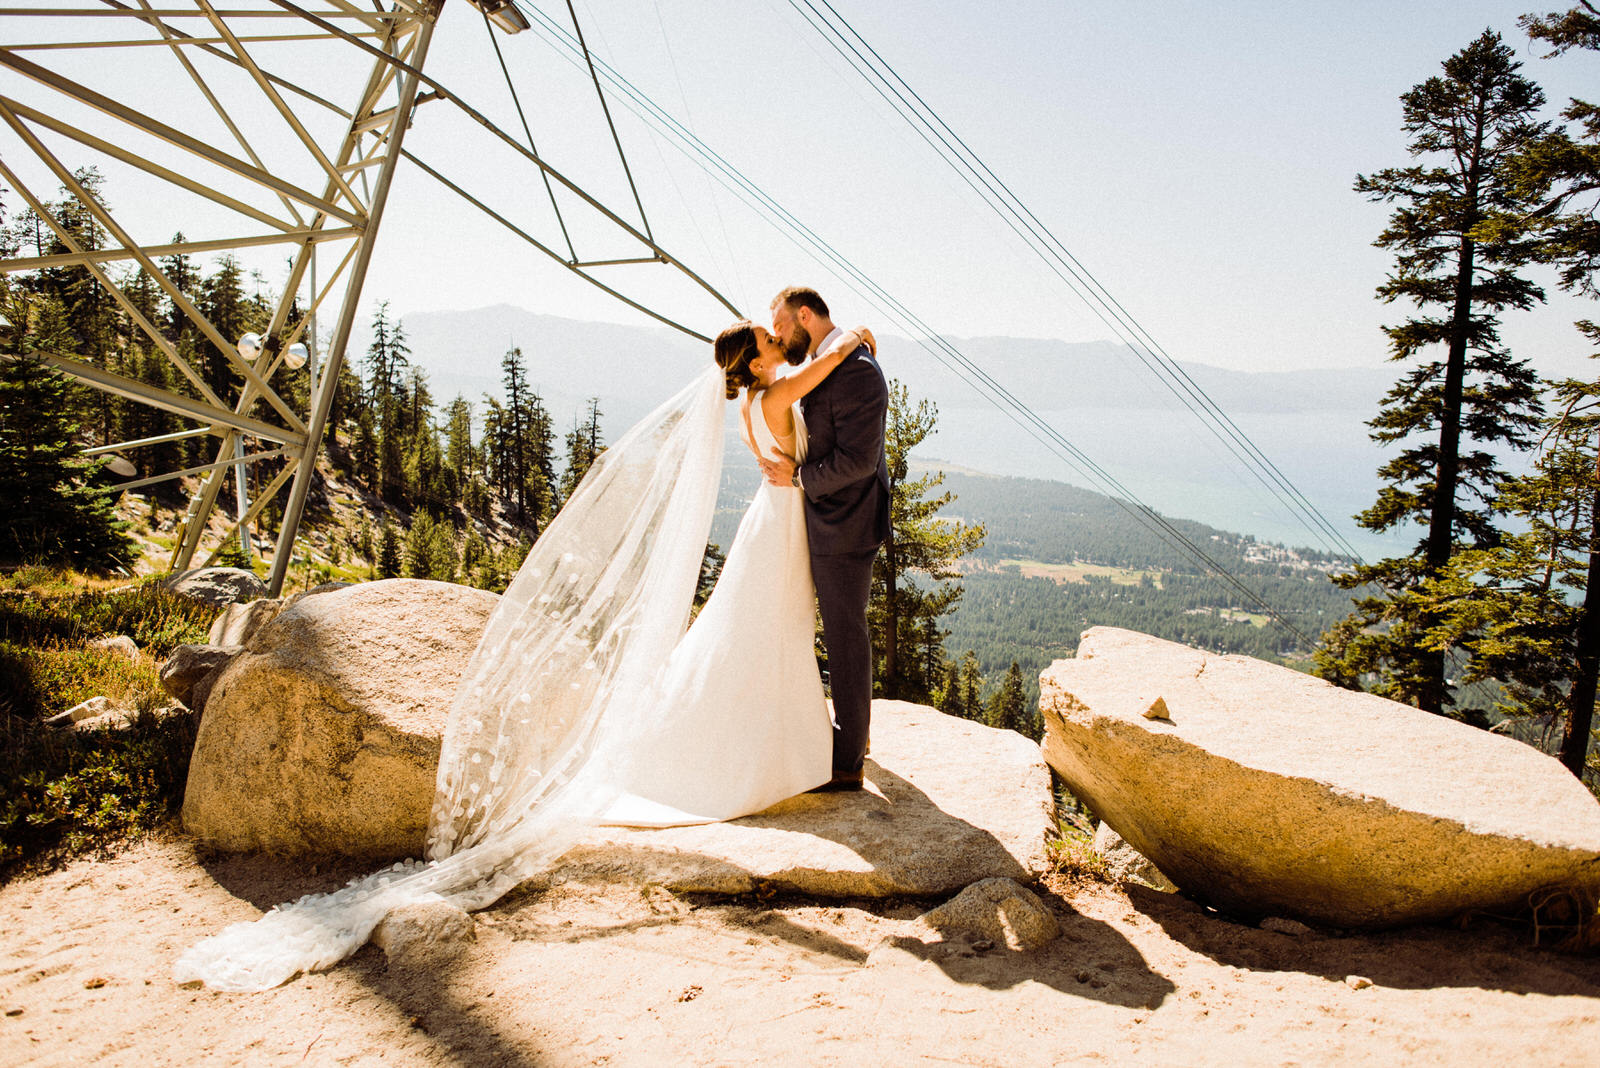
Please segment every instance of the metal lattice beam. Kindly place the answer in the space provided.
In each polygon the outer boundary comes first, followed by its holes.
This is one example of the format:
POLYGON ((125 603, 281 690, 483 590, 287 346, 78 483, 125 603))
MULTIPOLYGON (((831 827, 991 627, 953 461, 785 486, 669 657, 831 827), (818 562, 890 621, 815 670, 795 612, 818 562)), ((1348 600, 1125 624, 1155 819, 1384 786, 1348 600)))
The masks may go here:
POLYGON ((312 44, 349 52, 347 39, 308 24, 301 15, 273 5, 224 7, 200 0, 187 7, 108 1, 71 7, 4 9, 0 17, 105 20, 145 29, 150 36, 0 46, 0 72, 14 75, 0 96, 0 131, 13 139, 0 144, 0 175, 53 234, 55 251, 0 260, 0 275, 82 266, 114 300, 151 345, 182 374, 189 393, 160 388, 69 356, 43 353, 47 362, 88 386, 195 421, 198 427, 118 445, 127 451, 208 433, 219 439, 214 461, 132 479, 121 488, 138 488, 178 477, 205 476, 187 511, 173 565, 185 569, 196 559, 226 478, 261 460, 286 457, 289 461, 233 523, 229 535, 254 519, 291 480, 269 581, 274 593, 282 586, 348 340, 404 131, 417 101, 417 77, 442 0, 392 2, 387 10, 366 10, 343 0, 330 0, 314 8, 318 19, 360 24, 352 34, 376 54, 358 56, 367 72, 344 109, 266 68, 264 49, 312 44), (291 270, 255 360, 248 359, 161 266, 168 257, 272 246, 292 246, 291 270), (175 191, 225 209, 237 221, 228 233, 193 240, 142 242, 112 209, 98 202, 47 141, 50 136, 159 180, 175 191), (176 121, 127 86, 113 92, 89 84, 64 64, 74 52, 120 48, 169 57, 235 144, 217 145, 198 115, 176 121), (225 402, 158 325, 145 316, 105 268, 117 263, 133 263, 152 279, 200 340, 215 347, 244 385, 225 402), (334 302, 335 336, 311 391, 310 412, 297 412, 270 381, 312 314, 334 302), (84 247, 19 170, 28 156, 67 191, 109 237, 106 247, 84 247), (306 300, 299 299, 317 247, 346 244, 335 271, 306 300), (255 99, 225 97, 201 62, 245 71, 255 99), (295 101, 309 101, 342 117, 343 134, 330 141, 297 113, 295 101), (259 19, 296 20, 296 33, 261 33, 259 19), (239 436, 280 446, 243 454, 239 436), (275 154, 264 147, 286 129, 292 140, 275 154))

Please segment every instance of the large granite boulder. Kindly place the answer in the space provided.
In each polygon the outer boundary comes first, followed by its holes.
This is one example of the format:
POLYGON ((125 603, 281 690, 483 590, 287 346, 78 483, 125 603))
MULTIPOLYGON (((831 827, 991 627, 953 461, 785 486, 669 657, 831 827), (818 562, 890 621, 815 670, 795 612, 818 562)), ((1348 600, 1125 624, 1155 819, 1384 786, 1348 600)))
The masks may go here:
POLYGON ((1376 927, 1442 919, 1475 909, 1514 909, 1542 886, 1574 887, 1592 903, 1600 887, 1600 805, 1562 765, 1522 743, 1250 658, 1214 655, 1125 630, 1096 627, 1085 633, 1076 659, 1056 661, 1041 677, 1045 758, 1082 800, 1180 887, 1212 903, 1244 914, 1285 916, 1341 927, 1376 927))
POLYGON ((442 732, 455 687, 499 599, 495 594, 463 586, 424 580, 396 579, 363 584, 302 599, 260 628, 215 681, 201 720, 183 806, 184 827, 208 845, 228 851, 264 850, 290 854, 331 854, 372 859, 420 855, 433 793, 442 732))
POLYGON ((979 880, 999 877, 1029 883, 1047 870, 1046 839, 1053 809, 1050 775, 1035 744, 1016 732, 995 729, 910 703, 880 700, 872 705, 871 752, 866 765, 867 789, 858 793, 799 794, 757 814, 724 823, 660 829, 603 828, 567 854, 550 879, 661 885, 678 892, 744 893, 764 887, 829 897, 951 894, 979 880))
POLYGON ((164 586, 171 591, 208 605, 221 606, 266 596, 269 588, 250 570, 227 567, 210 567, 186 570, 173 575, 164 581, 164 586))

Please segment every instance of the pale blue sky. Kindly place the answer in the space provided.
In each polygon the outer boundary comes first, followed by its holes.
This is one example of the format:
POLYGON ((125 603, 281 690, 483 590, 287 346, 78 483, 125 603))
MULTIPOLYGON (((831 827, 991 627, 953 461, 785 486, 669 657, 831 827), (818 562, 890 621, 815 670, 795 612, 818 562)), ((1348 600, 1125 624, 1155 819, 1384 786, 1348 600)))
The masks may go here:
MULTIPOLYGON (((1397 97, 1489 25, 1499 29, 1556 103, 1594 88, 1600 57, 1535 58, 1516 24, 1523 2, 1350 2, 1317 6, 1270 3, 865 3, 841 0, 835 4, 1176 357, 1243 369, 1376 364, 1384 359, 1379 324, 1398 316, 1371 296, 1391 257, 1370 245, 1388 213, 1350 192, 1355 174, 1405 162, 1397 97)), ((619 5, 592 1, 578 6, 591 46, 937 328, 953 335, 1002 334, 1088 339, 1108 333, 888 108, 781 0, 673 0, 619 5)), ((779 285, 814 281, 853 319, 873 312, 741 206, 723 194, 629 117, 620 126, 658 235, 747 309, 759 310, 779 285)), ((611 318, 618 312, 515 254, 509 271, 473 272, 472 263, 496 257, 487 243, 448 257, 449 270, 432 272, 408 224, 392 221, 369 292, 417 309, 503 300, 542 311, 611 318)), ((487 43, 466 12, 447 9, 430 69, 474 98, 500 108, 506 93, 496 71, 482 69, 487 43)), ((603 126, 535 112, 529 114, 541 146, 626 204, 603 126)), ((1558 299, 1551 308, 1507 322, 1506 337, 1548 370, 1585 370, 1572 319, 1594 309, 1558 299)), ((537 101, 555 54, 531 33, 502 43, 537 101)), ((421 178, 399 190, 413 221, 432 192, 421 178)), ((703 329, 720 325, 720 313, 686 298, 677 305, 703 329)), ((543 1, 558 19, 565 4, 543 1)), ((569 67, 557 71, 581 90, 569 67)))
MULTIPOLYGON (((1515 23, 1526 2, 1134 3, 833 2, 1176 358, 1241 369, 1376 365, 1385 357, 1378 325, 1403 313, 1372 298, 1391 257, 1370 246, 1387 213, 1350 192, 1355 174, 1405 162, 1397 96, 1489 25, 1501 30, 1557 105, 1574 93, 1597 94, 1596 56, 1536 59, 1515 23)), ((1109 333, 809 28, 786 0, 579 0, 591 47, 945 334, 1097 339, 1109 333)), ((410 171, 399 175, 366 289, 366 304, 386 298, 400 314, 504 302, 576 318, 640 321, 410 171)), ((825 291, 845 319, 874 321, 876 312, 619 107, 617 122, 657 237, 747 310, 758 312, 781 285, 808 281, 825 291)), ((544 155, 621 210, 632 206, 588 81, 532 32, 501 40, 544 155)), ((544 238, 559 240, 535 174, 438 102, 421 109, 406 144, 544 238)), ((426 69, 511 130, 517 123, 479 15, 462 0, 448 0, 426 69)), ((163 49, 135 53, 51 54, 110 92, 182 113, 200 107, 186 81, 155 72, 163 49)), ((1590 373, 1570 322, 1593 305, 1557 298, 1549 308, 1507 322, 1506 338, 1547 372, 1590 373)), ((112 205, 145 240, 207 227, 157 188, 111 169, 112 205)), ((708 333, 727 315, 654 267, 623 285, 708 333)), ((271 61, 318 87, 366 68, 364 60, 280 44, 271 61)), ((0 32, 27 39, 81 30, 83 19, 18 30, 19 19, 4 19, 0 32)), ((583 256, 634 252, 578 221, 583 256)), ((35 88, 5 75, 0 90, 35 100, 35 88)), ((281 255, 252 259, 270 281, 282 273, 281 255)), ((565 0, 536 0, 558 22, 566 19, 565 0)))

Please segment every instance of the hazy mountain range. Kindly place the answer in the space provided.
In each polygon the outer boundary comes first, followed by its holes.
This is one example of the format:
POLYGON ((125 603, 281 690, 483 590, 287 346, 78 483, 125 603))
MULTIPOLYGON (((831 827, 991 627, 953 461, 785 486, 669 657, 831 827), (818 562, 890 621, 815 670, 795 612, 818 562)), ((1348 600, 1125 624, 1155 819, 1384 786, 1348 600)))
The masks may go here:
MULTIPOLYGON (((1387 368, 1243 372, 1181 362, 1187 382, 1170 387, 1145 367, 1128 347, 1108 342, 1072 343, 1041 339, 983 337, 949 339, 956 348, 1114 478, 1123 489, 1166 513, 1290 544, 1327 548, 1287 507, 1262 490, 1260 480, 1233 454, 1245 448, 1222 443, 1174 394, 1201 390, 1363 554, 1391 547, 1357 530, 1348 517, 1373 501, 1380 454, 1367 438, 1365 425, 1395 375, 1387 368)), ((710 360, 709 346, 672 330, 572 320, 500 305, 472 310, 405 314, 402 319, 414 362, 427 373, 436 401, 501 393, 501 355, 514 344, 522 349, 531 381, 563 430, 574 423, 587 397, 599 396, 607 438, 613 438, 700 371, 710 360)), ((939 406, 938 430, 917 450, 920 457, 985 472, 1053 479, 1108 492, 1117 491, 1040 439, 1049 437, 1020 424, 919 344, 881 332, 883 369, 939 406)), ((364 353, 369 339, 356 336, 350 351, 364 353)))

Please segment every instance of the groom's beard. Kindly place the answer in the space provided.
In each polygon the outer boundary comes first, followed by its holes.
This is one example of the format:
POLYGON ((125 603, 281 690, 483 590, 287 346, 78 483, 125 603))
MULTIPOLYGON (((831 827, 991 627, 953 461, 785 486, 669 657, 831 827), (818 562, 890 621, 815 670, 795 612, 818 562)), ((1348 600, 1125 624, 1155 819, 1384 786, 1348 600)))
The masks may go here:
POLYGON ((805 361, 811 346, 811 338, 807 329, 796 323, 794 336, 783 343, 785 359, 791 365, 799 365, 805 361))

